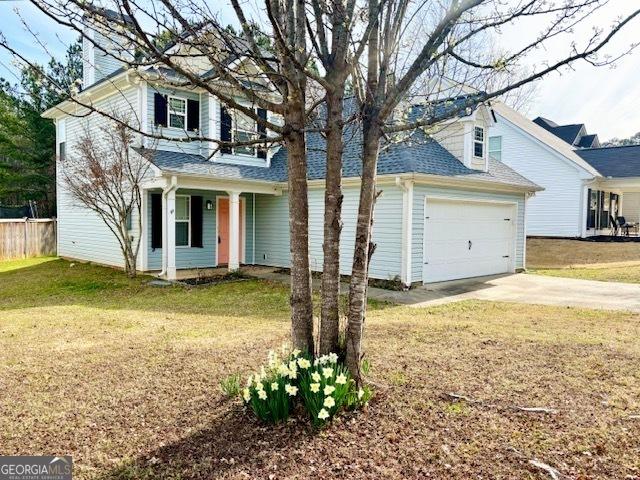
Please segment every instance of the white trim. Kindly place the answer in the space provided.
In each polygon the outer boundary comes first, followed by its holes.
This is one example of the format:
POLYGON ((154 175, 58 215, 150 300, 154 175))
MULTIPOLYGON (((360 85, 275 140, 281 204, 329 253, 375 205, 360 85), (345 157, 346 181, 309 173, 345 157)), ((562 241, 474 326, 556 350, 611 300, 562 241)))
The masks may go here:
POLYGON ((148 204, 148 196, 150 193, 148 190, 142 189, 140 216, 140 227, 141 231, 139 232, 140 238, 140 248, 142 249, 139 256, 140 271, 147 271, 148 267, 148 251, 150 247, 148 244, 148 229, 152 226, 147 224, 148 218, 147 212, 148 204))
MULTIPOLYGON (((240 202, 240 227, 241 242, 240 263, 246 263, 245 259, 246 241, 246 198, 241 195, 239 198, 240 202)), ((218 231, 219 217, 219 201, 222 197, 228 199, 230 206, 230 199, 229 195, 220 194, 222 195, 216 195, 215 235, 215 243, 216 247, 215 254, 215 267, 219 266, 219 254, 218 241, 219 235, 218 231)), ((231 213, 229 210, 229 216, 231 213)))
MULTIPOLYGON (((139 85, 139 94, 140 104, 139 106, 140 110, 139 114, 140 122, 140 129, 143 134, 147 134, 149 126, 148 117, 148 90, 146 81, 142 81, 139 85)), ((141 143, 143 147, 146 143, 146 137, 142 134, 141 143)))
POLYGON ((402 182, 399 177, 397 183, 402 191, 402 215, 401 248, 401 281, 406 286, 410 286, 412 282, 412 237, 413 215, 413 181, 402 182))
MULTIPOLYGON (((191 248, 191 240, 192 242, 191 233, 191 206, 192 198, 191 200, 192 194, 175 194, 176 204, 177 209, 177 199, 181 197, 188 198, 188 221, 182 220, 178 220, 176 215, 175 221, 176 227, 178 223, 187 223, 188 225, 187 231, 188 239, 187 245, 177 245, 176 243, 176 247, 181 249, 186 248, 191 248)), ((174 237, 176 232, 174 229, 174 237)), ((184 188, 182 185, 180 188, 184 188)))
POLYGON ((516 265, 517 245, 518 211, 518 202, 516 201, 489 199, 478 197, 470 197, 466 198, 454 197, 446 195, 428 194, 424 196, 423 207, 423 217, 425 220, 423 223, 423 246, 422 269, 421 275, 423 284, 434 283, 425 281, 424 271, 426 262, 425 261, 427 253, 427 224, 426 219, 428 199, 439 201, 446 201, 460 203, 475 203, 488 204, 509 205, 514 207, 514 217, 512 218, 511 253, 509 260, 508 272, 515 272, 516 265))
POLYGON ((256 233, 255 229, 256 223, 256 194, 252 192, 252 263, 254 266, 256 262, 255 260, 256 242, 255 244, 256 238, 255 233, 256 233))
POLYGON ((188 105, 187 98, 183 97, 179 97, 174 95, 167 95, 167 128, 180 131, 188 131, 187 121, 188 115, 188 105), (171 101, 172 100, 176 100, 180 101, 184 103, 184 113, 180 113, 174 110, 172 114, 171 101), (175 127, 171 125, 171 114, 183 117, 184 120, 183 127, 175 127))

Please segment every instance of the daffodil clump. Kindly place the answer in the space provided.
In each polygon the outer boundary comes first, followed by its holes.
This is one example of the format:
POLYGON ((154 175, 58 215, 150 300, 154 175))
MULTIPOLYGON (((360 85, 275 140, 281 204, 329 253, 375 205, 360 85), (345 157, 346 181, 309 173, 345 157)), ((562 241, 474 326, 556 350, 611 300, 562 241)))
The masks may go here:
POLYGON ((281 357, 273 351, 269 352, 267 366, 263 366, 259 372, 249 376, 247 384, 243 391, 244 401, 250 405, 256 416, 265 421, 276 423, 287 419, 296 400, 300 399, 312 422, 315 427, 322 427, 343 409, 353 409, 365 405, 373 395, 368 387, 358 389, 346 367, 338 361, 338 354, 332 353, 313 359, 310 355, 297 350, 290 352, 283 346, 281 357))
POLYGON ((274 351, 269 352, 267 366, 262 366, 259 372, 249 376, 246 386, 243 390, 242 395, 245 402, 250 405, 257 417, 264 421, 275 423, 284 421, 289 417, 291 409, 298 394, 298 381, 301 365, 305 366, 309 360, 302 358, 300 350, 295 350, 289 354, 283 346, 282 358, 274 351))

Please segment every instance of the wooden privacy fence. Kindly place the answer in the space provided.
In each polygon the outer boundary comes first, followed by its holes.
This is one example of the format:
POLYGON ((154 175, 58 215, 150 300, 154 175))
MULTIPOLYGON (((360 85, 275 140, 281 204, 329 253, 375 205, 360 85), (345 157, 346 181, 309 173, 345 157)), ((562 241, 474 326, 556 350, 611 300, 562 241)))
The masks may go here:
POLYGON ((0 260, 4 260, 49 255, 56 255, 56 219, 26 219, 0 219, 0 260))

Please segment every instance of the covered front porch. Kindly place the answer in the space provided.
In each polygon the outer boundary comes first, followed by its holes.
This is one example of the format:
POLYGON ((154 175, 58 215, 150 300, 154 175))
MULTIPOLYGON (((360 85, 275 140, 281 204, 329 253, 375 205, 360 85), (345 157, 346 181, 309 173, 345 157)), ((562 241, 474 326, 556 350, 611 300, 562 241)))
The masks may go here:
POLYGON ((616 235, 639 236, 638 224, 640 226, 640 178, 611 179, 602 180, 595 185, 588 189, 587 197, 586 228, 586 236, 616 235))
POLYGON ((153 183, 145 186, 143 201, 141 256, 142 270, 154 272, 159 276, 168 280, 174 280, 202 275, 207 271, 237 271, 242 264, 256 264, 255 238, 256 234, 256 201, 258 196, 281 196, 281 190, 273 185, 256 182, 233 181, 173 176, 156 178, 153 183))

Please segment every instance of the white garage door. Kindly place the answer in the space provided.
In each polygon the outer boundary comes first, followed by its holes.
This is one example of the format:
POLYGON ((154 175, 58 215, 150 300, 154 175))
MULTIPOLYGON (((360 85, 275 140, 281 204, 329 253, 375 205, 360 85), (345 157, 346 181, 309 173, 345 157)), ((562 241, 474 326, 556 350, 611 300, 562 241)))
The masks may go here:
POLYGON ((493 203, 477 201, 461 201, 427 198, 425 208, 424 252, 423 279, 425 283, 496 274, 513 271, 516 208, 514 204, 493 203))

